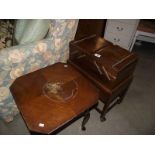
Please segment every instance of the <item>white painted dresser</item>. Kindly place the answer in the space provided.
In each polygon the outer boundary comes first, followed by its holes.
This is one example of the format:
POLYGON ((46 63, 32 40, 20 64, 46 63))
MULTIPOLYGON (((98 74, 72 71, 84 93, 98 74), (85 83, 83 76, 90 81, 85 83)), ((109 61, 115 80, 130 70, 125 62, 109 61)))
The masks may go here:
POLYGON ((125 49, 130 50, 130 48, 132 44, 133 39, 136 32, 139 21, 138 19, 108 19, 106 25, 106 27, 104 37, 105 39, 113 43, 114 44, 118 45, 125 49))

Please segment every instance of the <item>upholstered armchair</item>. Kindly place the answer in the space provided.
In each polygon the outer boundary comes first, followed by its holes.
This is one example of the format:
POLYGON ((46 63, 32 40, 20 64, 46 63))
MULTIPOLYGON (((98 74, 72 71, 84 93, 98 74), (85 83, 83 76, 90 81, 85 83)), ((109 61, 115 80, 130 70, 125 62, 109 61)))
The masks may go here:
POLYGON ((0 118, 8 122, 12 121, 15 115, 18 114, 18 108, 17 108, 9 89, 10 85, 14 82, 15 79, 25 74, 29 73, 57 62, 66 62, 68 58, 69 54, 69 43, 74 37, 76 30, 78 22, 78 20, 51 20, 51 27, 48 34, 46 39, 39 41, 22 45, 14 46, 9 48, 5 48, 1 50, 0 51, 0 118))

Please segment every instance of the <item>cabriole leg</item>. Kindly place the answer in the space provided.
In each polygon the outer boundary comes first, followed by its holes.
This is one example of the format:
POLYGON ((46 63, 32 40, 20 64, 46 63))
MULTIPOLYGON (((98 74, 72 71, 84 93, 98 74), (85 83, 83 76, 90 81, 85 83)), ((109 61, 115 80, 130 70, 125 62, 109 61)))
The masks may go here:
POLYGON ((86 130, 86 127, 85 126, 88 121, 90 117, 90 113, 89 110, 85 112, 84 117, 82 123, 81 129, 84 130, 86 130))

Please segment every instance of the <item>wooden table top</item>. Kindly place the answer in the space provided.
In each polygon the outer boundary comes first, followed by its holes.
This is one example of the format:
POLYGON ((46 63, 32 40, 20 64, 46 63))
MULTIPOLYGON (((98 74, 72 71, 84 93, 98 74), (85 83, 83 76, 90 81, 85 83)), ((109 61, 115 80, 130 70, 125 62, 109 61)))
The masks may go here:
POLYGON ((138 32, 139 31, 150 33, 155 34, 155 20, 154 22, 147 20, 141 20, 137 28, 138 32))
MULTIPOLYGON (((45 134, 49 134, 73 119, 79 115, 86 110, 95 105, 98 99, 98 92, 96 88, 80 73, 69 64, 58 63, 28 74, 17 78, 10 88, 11 92, 27 126, 30 131, 37 132, 45 134), (45 93, 44 88, 47 83, 53 81, 66 81, 67 85, 63 85, 65 90, 71 90, 75 83, 76 88, 73 97, 67 98, 63 101, 62 95, 59 100, 54 100, 45 93), (68 86, 68 82, 70 83, 68 86)), ((66 92, 69 94, 69 91, 66 92)))

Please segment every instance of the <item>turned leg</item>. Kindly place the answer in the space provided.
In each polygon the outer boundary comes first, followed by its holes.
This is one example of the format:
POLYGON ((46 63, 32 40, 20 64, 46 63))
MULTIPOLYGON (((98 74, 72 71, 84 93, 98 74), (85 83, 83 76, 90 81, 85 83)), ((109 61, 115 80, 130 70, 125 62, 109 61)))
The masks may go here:
POLYGON ((118 98, 112 106, 110 106, 111 101, 110 103, 110 100, 106 102, 105 103, 105 104, 102 111, 101 112, 100 119, 102 122, 106 120, 105 116, 108 111, 113 108, 116 104, 120 104, 124 98, 129 87, 126 88, 128 89, 125 89, 119 96, 119 100, 118 98))
POLYGON ((106 120, 105 116, 108 110, 110 103, 111 102, 106 102, 104 105, 103 109, 102 109, 100 117, 100 121, 102 122, 106 121, 106 120))
POLYGON ((118 100, 117 98, 117 101, 112 105, 114 106, 110 106, 111 101, 110 103, 110 101, 105 102, 105 104, 101 113, 100 118, 100 119, 102 122, 106 120, 105 116, 107 112, 111 109, 113 109, 111 108, 115 106, 113 105, 120 104, 124 98, 125 95, 127 91, 127 89, 121 94, 120 95, 118 100))
POLYGON ((123 100, 127 92, 128 88, 121 94, 120 95, 118 101, 117 99, 117 104, 120 104, 123 100))
POLYGON ((83 119, 81 128, 82 130, 86 130, 86 127, 85 126, 88 121, 90 117, 90 112, 88 111, 90 110, 86 111, 84 115, 84 119, 83 119))

